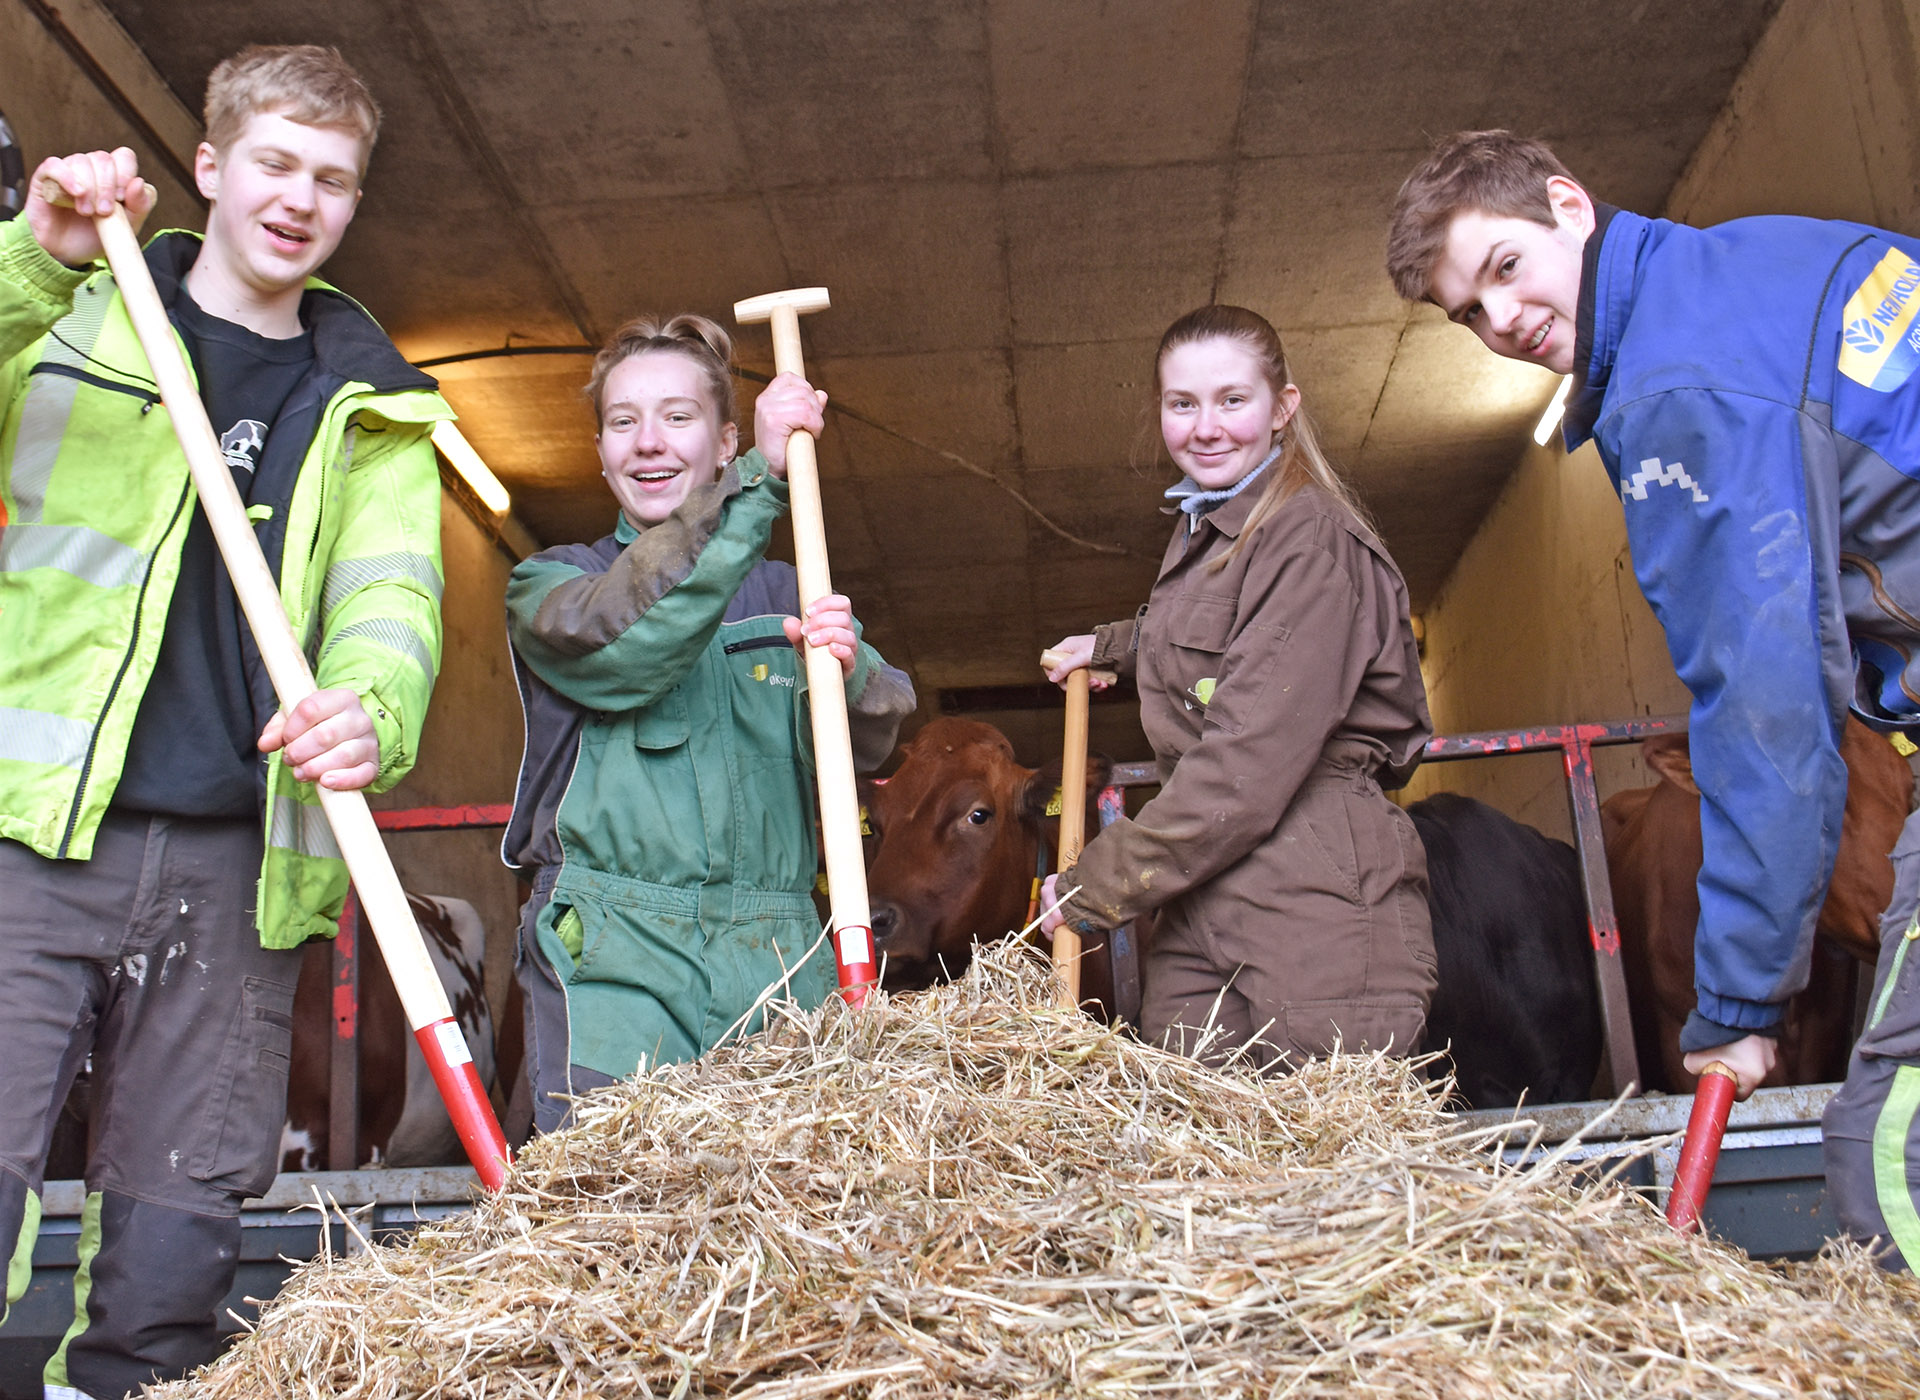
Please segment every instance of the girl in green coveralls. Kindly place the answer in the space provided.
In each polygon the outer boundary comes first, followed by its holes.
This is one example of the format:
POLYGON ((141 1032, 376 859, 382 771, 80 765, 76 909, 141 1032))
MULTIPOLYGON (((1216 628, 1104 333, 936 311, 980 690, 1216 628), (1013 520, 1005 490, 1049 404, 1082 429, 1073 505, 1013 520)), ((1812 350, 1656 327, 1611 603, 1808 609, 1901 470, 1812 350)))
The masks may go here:
POLYGON ((774 522, 787 510, 786 445, 792 431, 820 432, 824 399, 796 374, 776 377, 755 404, 756 449, 737 459, 728 335, 705 317, 629 322, 599 355, 587 390, 599 416, 598 455, 621 512, 614 532, 596 543, 546 549, 515 568, 506 593, 510 640, 527 722, 526 752, 502 855, 535 886, 520 925, 519 976, 528 1001, 528 1060, 535 1126, 547 1131, 565 1119, 567 1096, 648 1065, 696 1058, 734 1028, 757 1029, 757 1004, 774 994, 817 1006, 834 985, 832 948, 822 944, 811 894, 818 864, 805 670, 794 650, 803 635, 842 662, 857 767, 877 768, 914 703, 910 682, 863 642, 845 596, 821 598, 801 621, 794 568, 763 557, 774 522))

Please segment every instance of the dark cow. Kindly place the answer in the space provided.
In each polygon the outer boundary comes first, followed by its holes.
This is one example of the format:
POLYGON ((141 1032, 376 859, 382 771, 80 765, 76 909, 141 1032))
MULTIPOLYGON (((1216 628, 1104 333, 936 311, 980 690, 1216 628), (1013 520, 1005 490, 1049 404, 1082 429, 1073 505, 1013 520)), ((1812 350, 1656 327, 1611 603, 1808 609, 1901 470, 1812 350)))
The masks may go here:
MULTIPOLYGON (((467 1160, 423 1056, 406 1023, 402 1006, 363 918, 357 1038, 360 1080, 359 1163, 399 1167, 456 1164, 467 1160)), ((292 1062, 282 1170, 309 1171, 325 1169, 329 1155, 330 1050, 333 1031, 331 943, 309 944, 295 997, 292 1062)), ((484 983, 485 931, 469 903, 449 897, 408 894, 408 900, 472 1054, 483 1086, 492 1086, 495 1076, 495 1043, 484 983)))
POLYGON ((1429 905, 1439 974, 1422 1049, 1448 1051, 1459 1097, 1471 1108, 1512 1107, 1524 1096, 1533 1103, 1583 1100, 1591 1089, 1605 1043, 1579 861, 1573 848, 1470 798, 1443 792, 1407 808, 1427 851, 1430 884, 1429 905))
MULTIPOLYGON (((1694 938, 1699 912, 1696 882, 1703 855, 1698 797, 1685 736, 1656 736, 1641 745, 1646 764, 1661 778, 1654 786, 1617 793, 1602 806, 1604 835, 1641 1070, 1648 1087, 1690 1093, 1696 1079, 1683 1068, 1679 1032, 1694 1007, 1694 938)), ((1850 778, 1835 870, 1818 921, 1808 987, 1789 1001, 1779 1055, 1768 1085, 1837 1081, 1845 1072, 1854 1015, 1855 960, 1870 968, 1878 957, 1878 916, 1891 898, 1893 876, 1889 856, 1910 807, 1912 772, 1887 741, 1850 717, 1841 750, 1850 778)))
MULTIPOLYGON (((890 990, 917 990, 962 972, 970 962, 975 941, 989 942, 1024 927, 1035 873, 1054 869, 1059 819, 1045 814, 1061 782, 1058 761, 1033 770, 1016 763, 1011 742, 992 725, 945 717, 932 722, 904 746, 899 770, 883 784, 863 783, 863 799, 872 833, 868 847, 870 905, 877 948, 883 959, 883 984, 890 990)), ((1088 939, 1082 971, 1082 994, 1109 1010, 1114 1004, 1104 939, 1088 939)), ((1106 759, 1090 759, 1087 792, 1089 837, 1099 828, 1090 804, 1111 771, 1106 759)))

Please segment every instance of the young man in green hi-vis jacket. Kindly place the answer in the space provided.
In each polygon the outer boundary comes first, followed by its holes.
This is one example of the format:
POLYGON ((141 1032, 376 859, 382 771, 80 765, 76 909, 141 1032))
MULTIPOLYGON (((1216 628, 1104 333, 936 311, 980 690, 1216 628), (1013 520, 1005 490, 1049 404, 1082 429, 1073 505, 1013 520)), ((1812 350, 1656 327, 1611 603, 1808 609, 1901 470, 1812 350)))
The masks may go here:
POLYGON ((313 277, 351 223, 379 119, 371 94, 334 50, 249 48, 213 71, 195 179, 210 205, 205 236, 163 233, 145 252, 293 625, 315 666, 319 692, 281 715, 114 280, 102 269, 92 217, 121 201, 138 224, 154 203, 128 149, 44 161, 21 219, 0 225, 0 881, 0 1025, 0 1234, 10 1251, 9 1302, 27 1285, 49 1132, 81 1063, 92 1057, 95 1114, 74 1325, 45 1373, 48 1395, 118 1397, 212 1359, 216 1309, 236 1274, 241 1200, 267 1189, 277 1162, 301 941, 330 931, 348 882, 312 787, 385 789, 412 767, 440 650, 439 484, 429 429, 452 412, 358 305, 313 277))

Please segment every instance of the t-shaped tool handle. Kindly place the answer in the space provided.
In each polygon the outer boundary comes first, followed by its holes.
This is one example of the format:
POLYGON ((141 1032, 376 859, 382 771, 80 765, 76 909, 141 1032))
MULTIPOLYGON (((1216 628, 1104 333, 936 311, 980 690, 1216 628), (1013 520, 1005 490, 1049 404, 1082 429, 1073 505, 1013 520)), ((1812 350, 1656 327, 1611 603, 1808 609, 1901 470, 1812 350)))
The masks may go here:
MULTIPOLYGON (((844 681, 840 663, 827 649, 806 645, 805 652, 821 824, 840 989, 848 1003, 860 1007, 877 975, 844 681)), ((795 430, 787 443, 787 473, 801 611, 832 592, 813 435, 795 430)), ((805 375, 797 317, 831 306, 826 288, 805 288, 767 294, 734 304, 739 323, 771 322, 776 372, 805 375)))

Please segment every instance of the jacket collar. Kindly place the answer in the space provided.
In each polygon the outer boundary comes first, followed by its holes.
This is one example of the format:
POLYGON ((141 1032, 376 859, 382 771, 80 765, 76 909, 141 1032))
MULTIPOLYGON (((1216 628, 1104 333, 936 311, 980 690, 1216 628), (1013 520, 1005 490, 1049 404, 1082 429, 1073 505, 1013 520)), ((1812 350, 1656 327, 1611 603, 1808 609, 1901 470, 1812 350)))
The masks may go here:
POLYGON ((1591 439, 1609 385, 1614 364, 1632 310, 1645 260, 1673 225, 1596 202, 1596 226, 1585 245, 1577 318, 1573 385, 1567 401, 1562 438, 1569 453, 1591 439))
MULTIPOLYGON (((378 392, 433 391, 438 387, 436 379, 408 363, 375 321, 357 302, 318 278, 308 278, 300 311, 301 321, 313 334, 316 363, 344 382, 363 382, 378 392)), ((175 230, 163 232, 150 241, 143 252, 163 304, 171 309, 183 291, 187 275, 199 254, 203 238, 191 232, 175 230)))
MULTIPOLYGON (((1258 480, 1253 481, 1246 489, 1207 512, 1197 517, 1192 517, 1185 538, 1191 539, 1199 533, 1203 526, 1210 526, 1229 539, 1237 539, 1257 504, 1265 495, 1272 483, 1264 471, 1258 480)), ((1175 515, 1182 515, 1176 508, 1175 515)))

